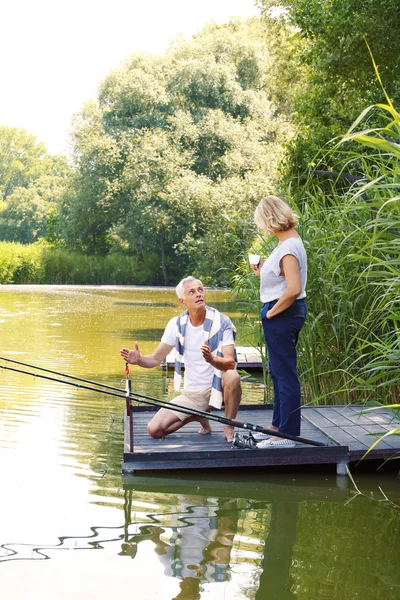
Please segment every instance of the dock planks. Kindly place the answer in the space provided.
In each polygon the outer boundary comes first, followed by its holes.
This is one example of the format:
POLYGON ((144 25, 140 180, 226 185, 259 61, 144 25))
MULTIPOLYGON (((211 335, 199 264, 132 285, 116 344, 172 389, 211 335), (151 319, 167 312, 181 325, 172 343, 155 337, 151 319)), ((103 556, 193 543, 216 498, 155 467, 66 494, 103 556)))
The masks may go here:
MULTIPOLYGON (((297 443, 294 448, 246 449, 235 448, 224 440, 223 425, 217 422, 211 422, 213 431, 210 435, 202 436, 198 434, 199 424, 195 422, 186 425, 179 431, 161 440, 152 439, 147 433, 147 423, 154 414, 155 408, 144 406, 133 406, 133 452, 130 451, 129 418, 124 416, 125 442, 123 464, 123 473, 131 473, 150 470, 231 468, 320 464, 336 464, 338 474, 344 474, 346 465, 361 458, 377 438, 388 431, 400 427, 400 420, 390 409, 380 409, 366 413, 363 406, 342 406, 302 407, 301 436, 326 444, 318 447, 297 443)), ((237 418, 243 421, 268 427, 271 423, 273 408, 269 405, 245 405, 240 408, 237 418)), ((366 459, 387 459, 400 454, 400 436, 391 436, 382 441, 367 455, 366 459)), ((238 429, 242 434, 246 435, 246 430, 238 429)))

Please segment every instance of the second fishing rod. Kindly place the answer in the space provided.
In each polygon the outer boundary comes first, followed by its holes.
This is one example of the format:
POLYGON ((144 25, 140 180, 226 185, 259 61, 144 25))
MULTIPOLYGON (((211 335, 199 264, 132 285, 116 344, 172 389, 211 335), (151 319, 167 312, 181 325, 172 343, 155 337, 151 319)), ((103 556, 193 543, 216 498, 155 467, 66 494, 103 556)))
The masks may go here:
POLYGON ((0 357, 1 360, 28 367, 40 371, 57 375, 66 379, 60 379, 3 365, 0 365, 0 368, 63 384, 104 394, 121 398, 127 398, 145 404, 162 408, 172 409, 195 417, 206 418, 206 419, 235 427, 295 441, 308 445, 319 446, 324 446, 325 444, 299 436, 294 436, 275 431, 259 425, 238 420, 191 408, 184 407, 180 405, 134 392, 130 391, 124 394, 122 389, 98 382, 55 371, 34 365, 11 359, 0 357), (78 381, 83 383, 75 383, 78 381), (65 380, 70 379, 74 381, 65 380))
MULTIPOLYGON (((56 382, 61 383, 88 390, 102 392, 106 394, 123 398, 124 397, 122 388, 91 380, 60 372, 35 365, 0 356, 0 360, 11 363, 30 368, 64 378, 65 379, 59 379, 17 369, 0 365, 0 368, 3 368, 56 382), (80 385, 67 381, 67 379, 80 382, 84 384, 90 384, 90 386, 96 386, 96 389, 85 385, 80 385)), ((129 385, 129 394, 132 400, 162 407, 171 408, 171 403, 151 396, 132 391, 129 385)), ((193 408, 182 407, 174 402, 173 409, 191 415, 195 415, 199 417, 209 418, 211 420, 219 420, 224 417, 212 415, 208 412, 193 408)))
MULTIPOLYGON (((147 404, 151 406, 162 407, 167 407, 171 408, 170 402, 137 394, 131 391, 127 394, 123 389, 96 382, 64 374, 62 376, 68 378, 81 381, 86 381, 97 386, 95 387, 73 381, 69 381, 65 379, 60 379, 46 375, 4 365, 0 365, 0 369, 4 369, 10 371, 23 374, 57 383, 67 385, 86 390, 124 399, 128 395, 129 399, 147 404)), ((218 420, 225 417, 218 417, 209 413, 192 408, 187 408, 174 403, 173 408, 179 412, 204 418, 208 418, 212 420, 218 420)), ((43 369, 29 365, 33 368, 49 372, 49 369, 43 369)))
MULTIPOLYGON (((0 368, 25 374, 63 384, 70 385, 75 387, 92 391, 100 392, 105 394, 122 398, 127 397, 123 393, 122 387, 111 386, 102 382, 94 381, 31 364, 0 356, 0 360, 8 362, 33 369, 61 377, 64 379, 41 375, 38 373, 30 372, 15 368, 0 365, 0 368), (90 386, 74 383, 76 381, 85 384, 90 384, 90 386), (68 379, 73 381, 67 381, 68 379)), ((166 401, 136 392, 132 392, 130 385, 129 387, 129 395, 132 400, 158 406, 171 408, 170 402, 166 401)), ((191 415, 194 414, 199 417, 210 418, 210 413, 193 408, 182 407, 178 404, 174 404, 174 409, 191 415)))

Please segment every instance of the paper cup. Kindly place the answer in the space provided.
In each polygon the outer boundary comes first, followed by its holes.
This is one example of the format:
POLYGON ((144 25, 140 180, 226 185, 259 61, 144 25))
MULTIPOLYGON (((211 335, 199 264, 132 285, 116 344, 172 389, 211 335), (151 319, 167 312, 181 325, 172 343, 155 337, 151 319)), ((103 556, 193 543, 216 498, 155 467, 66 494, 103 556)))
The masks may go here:
POLYGON ((248 257, 249 263, 252 265, 258 265, 260 261, 260 255, 253 254, 249 254, 248 257))

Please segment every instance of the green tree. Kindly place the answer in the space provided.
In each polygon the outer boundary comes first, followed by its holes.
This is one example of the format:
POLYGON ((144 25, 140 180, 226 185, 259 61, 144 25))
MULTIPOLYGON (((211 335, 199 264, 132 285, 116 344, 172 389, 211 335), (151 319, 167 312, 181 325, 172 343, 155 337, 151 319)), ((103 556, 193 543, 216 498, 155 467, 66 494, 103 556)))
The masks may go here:
MULTIPOLYGON (((273 187, 283 146, 292 133, 286 105, 278 103, 278 85, 273 78, 272 37, 284 40, 286 28, 275 21, 268 24, 257 19, 246 21, 233 21, 226 26, 209 25, 190 41, 178 41, 161 57, 133 56, 101 82, 97 103, 89 103, 74 121, 73 136, 76 177, 64 196, 59 213, 66 243, 89 253, 105 253, 120 250, 132 254, 139 264, 147 265, 153 282, 171 282, 189 269, 202 268, 206 274, 218 251, 227 245, 222 232, 228 229, 247 240, 247 222, 262 187, 262 194, 273 187)), ((232 267, 241 245, 234 245, 224 256, 232 267)))
MULTIPOLYGON (((306 175, 311 161, 330 139, 343 133, 354 121, 366 105, 381 102, 385 98, 376 76, 366 42, 370 47, 378 66, 386 90, 395 103, 400 98, 400 56, 396 50, 400 34, 400 14, 398 0, 258 0, 257 5, 262 8, 267 18, 271 18, 271 10, 280 8, 280 19, 298 32, 299 43, 293 59, 297 69, 297 78, 302 85, 297 85, 293 100, 294 118, 298 128, 298 134, 291 145, 288 169, 288 177, 298 176, 302 178, 306 175)), ((333 170, 327 155, 323 167, 333 170)), ((370 125, 378 123, 371 112, 370 125)))
POLYGON ((35 138, 22 130, 13 130, 7 129, 9 143, 6 160, 4 155, 3 167, 6 179, 4 186, 5 199, 0 203, 0 239, 26 244, 34 242, 43 236, 49 241, 54 241, 58 238, 57 211, 57 206, 63 190, 73 170, 67 163, 65 157, 59 156, 52 157, 46 154, 41 159, 43 146, 35 146, 35 138))
POLYGON ((74 144, 72 157, 74 168, 74 172, 60 197, 58 205, 58 219, 60 235, 68 247, 77 249, 87 254, 107 254, 112 245, 111 236, 112 226, 123 216, 119 210, 121 186, 119 179, 121 175, 127 151, 123 140, 114 138, 105 133, 102 121, 102 115, 95 102, 88 102, 82 111, 74 117, 72 127, 74 144))
POLYGON ((162 280, 165 285, 170 283, 168 264, 174 256, 173 247, 191 224, 190 211, 186 210, 187 204, 182 197, 175 196, 174 189, 178 182, 185 177, 185 165, 188 157, 171 143, 168 132, 156 129, 142 132, 132 139, 132 150, 127 158, 121 184, 121 199, 128 198, 124 205, 124 218, 115 230, 130 252, 138 255, 141 260, 147 255, 155 255, 162 272, 162 280))
POLYGON ((165 127, 167 117, 172 111, 169 95, 166 88, 168 67, 162 59, 141 54, 135 54, 125 61, 121 67, 112 71, 103 81, 99 90, 99 103, 104 130, 113 133, 116 138, 121 130, 131 130, 156 127, 165 127))
POLYGON ((29 244, 34 242, 39 238, 45 236, 49 209, 48 203, 42 198, 34 188, 27 189, 20 187, 13 191, 3 209, 0 213, 0 239, 6 241, 19 242, 25 244, 29 244))
POLYGON ((0 194, 1 199, 6 200, 12 193, 15 188, 20 187, 27 188, 46 171, 48 164, 50 158, 43 143, 37 141, 36 137, 30 134, 23 129, 4 126, 0 126, 0 194))

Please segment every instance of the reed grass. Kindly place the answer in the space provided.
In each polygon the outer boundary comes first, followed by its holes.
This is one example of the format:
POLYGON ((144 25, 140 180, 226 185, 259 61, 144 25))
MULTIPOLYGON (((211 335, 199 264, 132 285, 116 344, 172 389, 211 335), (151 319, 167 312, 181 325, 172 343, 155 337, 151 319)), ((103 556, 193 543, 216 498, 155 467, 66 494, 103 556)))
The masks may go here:
MULTIPOLYGON (((334 180, 328 184, 311 175, 305 187, 300 190, 287 190, 286 198, 302 216, 299 230, 306 247, 308 258, 308 278, 307 293, 308 315, 299 339, 298 352, 299 369, 305 403, 323 404, 368 402, 372 403, 393 404, 398 397, 400 374, 400 115, 390 102, 366 109, 344 138, 334 146, 330 162, 338 166, 337 170, 361 176, 365 179, 356 185, 338 190, 334 180), (371 111, 380 111, 384 122, 382 129, 363 129, 362 125, 371 111)), ((247 318, 258 313, 259 307, 257 299, 258 278, 252 275, 244 257, 233 278, 233 288, 247 318)), ((254 248, 249 251, 267 255, 271 251, 270 239, 263 244, 257 237, 254 248)))
POLYGON ((43 254, 43 267, 45 283, 59 284, 88 285, 123 285, 136 283, 136 263, 131 257, 119 254, 112 254, 104 257, 92 256, 86 256, 79 253, 72 253, 64 250, 51 248, 46 250, 43 254))
POLYGON ((137 261, 131 257, 120 254, 111 254, 105 257, 86 256, 79 253, 53 247, 45 243, 26 245, 10 242, 0 242, 0 283, 31 284, 112 285, 124 285, 145 283, 143 275, 137 267, 137 261))
POLYGON ((27 245, 11 242, 0 242, 0 284, 19 283, 39 283, 43 276, 42 269, 42 250, 40 246, 35 244, 27 245))

